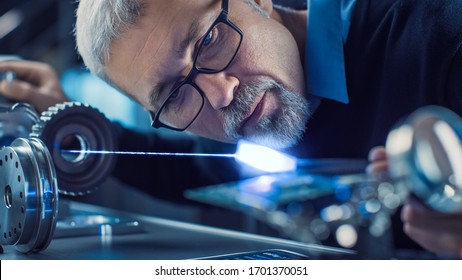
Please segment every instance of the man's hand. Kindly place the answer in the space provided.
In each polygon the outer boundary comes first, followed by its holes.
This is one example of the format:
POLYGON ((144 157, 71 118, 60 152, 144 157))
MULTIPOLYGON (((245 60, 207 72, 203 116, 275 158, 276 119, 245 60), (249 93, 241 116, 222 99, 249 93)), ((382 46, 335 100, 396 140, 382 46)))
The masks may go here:
POLYGON ((423 247, 428 250, 443 256, 462 258, 462 212, 451 214, 437 212, 425 206, 414 198, 411 198, 403 208, 401 214, 401 218, 404 224, 404 232, 423 247))
MULTIPOLYGON (((404 224, 404 232, 411 238, 424 248, 430 251, 444 256, 462 258, 462 212, 449 214, 438 212, 429 208, 416 199, 411 197, 404 206, 401 213, 401 218, 404 224)), ((375 173, 387 172, 388 166, 385 148, 381 146, 372 149, 369 154, 369 159, 370 163, 366 172, 375 173)))
POLYGON ((68 101, 60 85, 60 82, 56 72, 48 64, 37 62, 21 60, 10 60, 8 61, 0 61, 0 72, 8 71, 12 71, 16 73, 16 80, 10 81, 4 81, 0 82, 0 93, 11 100, 28 103, 34 107, 39 113, 58 103, 68 101))

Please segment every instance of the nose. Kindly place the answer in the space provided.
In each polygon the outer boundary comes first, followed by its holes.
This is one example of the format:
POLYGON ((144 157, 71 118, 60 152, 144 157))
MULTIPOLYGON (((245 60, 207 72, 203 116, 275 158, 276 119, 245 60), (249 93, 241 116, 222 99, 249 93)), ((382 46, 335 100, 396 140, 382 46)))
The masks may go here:
POLYGON ((237 91, 239 84, 239 80, 235 76, 227 75, 223 72, 212 74, 207 74, 201 73, 195 77, 195 82, 202 90, 208 101, 215 110, 218 110, 227 107, 231 102, 233 100, 235 91, 237 91))

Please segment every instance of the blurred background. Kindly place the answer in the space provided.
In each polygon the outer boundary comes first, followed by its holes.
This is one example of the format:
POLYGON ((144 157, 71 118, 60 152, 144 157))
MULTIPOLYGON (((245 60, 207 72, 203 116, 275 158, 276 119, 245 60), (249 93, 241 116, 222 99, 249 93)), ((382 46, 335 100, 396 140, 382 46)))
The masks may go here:
POLYGON ((2 0, 0 6, 0 55, 16 55, 23 59, 41 61, 52 65, 60 75, 64 90, 70 99, 91 104, 101 110, 108 118, 119 121, 126 126, 141 129, 148 129, 149 125, 147 114, 136 104, 126 97, 120 94, 103 82, 88 73, 76 51, 73 32, 75 18, 74 14, 77 7, 77 1, 61 0, 2 0), (111 100, 110 104, 106 100, 111 100))

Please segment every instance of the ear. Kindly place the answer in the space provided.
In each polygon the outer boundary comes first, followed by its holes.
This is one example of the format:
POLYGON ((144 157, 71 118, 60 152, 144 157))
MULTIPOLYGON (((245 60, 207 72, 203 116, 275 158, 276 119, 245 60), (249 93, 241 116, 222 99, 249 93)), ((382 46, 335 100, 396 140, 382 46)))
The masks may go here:
POLYGON ((273 1, 271 0, 254 0, 255 3, 264 11, 269 15, 271 15, 273 10, 273 1))

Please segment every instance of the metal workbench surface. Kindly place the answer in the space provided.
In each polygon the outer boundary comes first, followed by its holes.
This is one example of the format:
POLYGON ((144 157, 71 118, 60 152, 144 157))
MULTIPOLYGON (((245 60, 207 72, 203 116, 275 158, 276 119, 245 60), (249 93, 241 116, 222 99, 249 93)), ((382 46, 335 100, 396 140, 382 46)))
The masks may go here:
POLYGON ((4 246, 4 253, 0 255, 0 259, 7 260, 15 259, 42 260, 95 260, 100 259, 115 260, 119 259, 138 260, 155 260, 192 259, 234 253, 272 249, 283 249, 304 254, 315 259, 342 259, 354 257, 354 252, 347 250, 311 244, 306 244, 289 240, 200 225, 129 213, 72 201, 66 204, 65 216, 59 219, 51 242, 48 248, 40 252, 24 254, 19 252, 12 246, 4 246))

